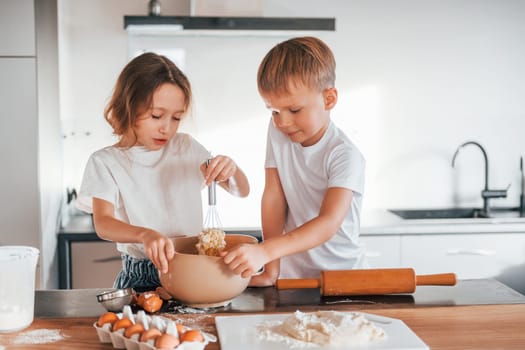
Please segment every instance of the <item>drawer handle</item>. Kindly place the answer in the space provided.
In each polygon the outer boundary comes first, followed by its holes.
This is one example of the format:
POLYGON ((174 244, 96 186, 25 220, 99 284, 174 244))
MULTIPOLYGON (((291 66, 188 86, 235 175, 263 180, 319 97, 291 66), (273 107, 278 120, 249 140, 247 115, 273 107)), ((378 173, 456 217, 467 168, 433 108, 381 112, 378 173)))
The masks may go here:
POLYGON ((451 256, 458 255, 468 255, 487 256, 492 256, 496 254, 496 252, 492 250, 480 249, 450 249, 445 253, 448 255, 453 255, 451 256))
POLYGON ((120 261, 122 260, 121 256, 110 256, 110 257, 95 259, 92 261, 95 263, 103 263, 115 261, 120 261))

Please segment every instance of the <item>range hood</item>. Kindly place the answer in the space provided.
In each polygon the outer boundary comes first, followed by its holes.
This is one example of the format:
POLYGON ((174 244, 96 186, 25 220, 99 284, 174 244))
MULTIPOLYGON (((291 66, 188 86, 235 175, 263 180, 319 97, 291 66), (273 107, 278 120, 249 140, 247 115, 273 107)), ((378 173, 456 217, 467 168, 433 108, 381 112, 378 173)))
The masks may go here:
POLYGON ((127 30, 138 30, 142 27, 151 29, 156 27, 163 28, 170 28, 181 31, 183 30, 228 31, 335 31, 335 18, 320 18, 276 17, 209 17, 187 16, 124 16, 124 28, 127 30))

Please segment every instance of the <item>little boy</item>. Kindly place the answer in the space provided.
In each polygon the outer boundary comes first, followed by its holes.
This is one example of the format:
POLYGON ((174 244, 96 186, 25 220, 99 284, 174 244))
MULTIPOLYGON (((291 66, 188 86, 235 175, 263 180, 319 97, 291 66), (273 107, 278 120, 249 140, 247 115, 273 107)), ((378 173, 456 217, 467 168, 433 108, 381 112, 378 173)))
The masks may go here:
POLYGON ((359 243, 359 219, 364 183, 365 160, 359 150, 330 119, 330 111, 336 105, 338 94, 335 85, 335 59, 329 47, 319 39, 310 36, 291 39, 278 44, 267 53, 259 67, 257 79, 259 93, 273 117, 269 124, 265 168, 265 186, 261 203, 263 242, 258 245, 243 245, 223 253, 225 263, 236 273, 246 277, 251 276, 264 265, 264 273, 252 277, 250 286, 272 286, 278 278, 318 278, 321 270, 339 270, 365 267, 364 252, 359 243))

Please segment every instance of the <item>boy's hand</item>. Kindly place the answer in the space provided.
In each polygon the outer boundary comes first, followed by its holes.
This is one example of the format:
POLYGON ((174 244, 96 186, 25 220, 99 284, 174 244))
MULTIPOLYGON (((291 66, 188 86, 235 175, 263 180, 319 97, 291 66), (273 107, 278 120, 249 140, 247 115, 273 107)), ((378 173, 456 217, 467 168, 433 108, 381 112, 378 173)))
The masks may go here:
POLYGON ((174 256, 174 246, 172 240, 166 236, 159 232, 152 230, 147 229, 147 230, 143 232, 143 243, 145 250, 145 252, 159 271, 163 273, 168 273, 168 263, 174 256))
POLYGON ((224 261, 231 270, 242 277, 246 278, 251 276, 261 269, 268 260, 263 248, 258 244, 241 244, 227 251, 223 251, 220 256, 223 256, 224 261))
POLYGON ((206 167, 206 162, 201 166, 201 170, 205 178, 206 185, 210 185, 214 181, 218 182, 222 182, 227 181, 230 177, 234 175, 237 170, 237 166, 234 161, 230 158, 222 155, 218 155, 210 160, 209 164, 206 167))
POLYGON ((267 263, 264 268, 263 272, 259 274, 253 275, 249 283, 249 287, 262 287, 271 286, 275 285, 276 281, 278 278, 280 271, 280 260, 276 259, 267 263))

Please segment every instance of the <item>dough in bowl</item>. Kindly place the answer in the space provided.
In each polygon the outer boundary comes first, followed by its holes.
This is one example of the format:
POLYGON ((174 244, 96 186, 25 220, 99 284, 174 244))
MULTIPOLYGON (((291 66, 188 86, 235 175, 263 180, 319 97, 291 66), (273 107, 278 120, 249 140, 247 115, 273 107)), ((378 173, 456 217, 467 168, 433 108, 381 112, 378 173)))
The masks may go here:
POLYGON ((226 244, 225 237, 225 233, 221 229, 215 228, 210 228, 202 231, 199 235, 199 239, 196 245, 199 255, 220 256, 220 252, 225 248, 226 244))

